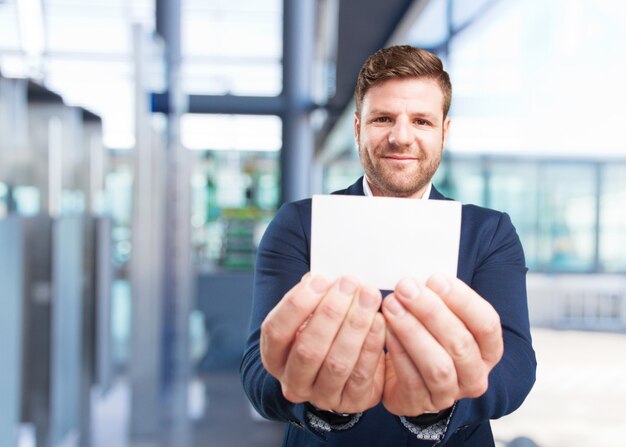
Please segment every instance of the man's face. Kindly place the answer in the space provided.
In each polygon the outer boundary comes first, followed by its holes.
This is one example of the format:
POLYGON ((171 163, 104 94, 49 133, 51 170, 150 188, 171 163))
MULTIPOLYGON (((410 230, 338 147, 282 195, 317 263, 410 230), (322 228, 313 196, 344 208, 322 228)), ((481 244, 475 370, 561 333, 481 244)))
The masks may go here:
POLYGON ((385 81, 369 89, 363 98, 360 117, 355 114, 355 137, 359 147, 360 160, 374 195, 401 197, 421 197, 440 163, 450 121, 443 118, 443 94, 436 81, 430 79, 404 78, 385 81))

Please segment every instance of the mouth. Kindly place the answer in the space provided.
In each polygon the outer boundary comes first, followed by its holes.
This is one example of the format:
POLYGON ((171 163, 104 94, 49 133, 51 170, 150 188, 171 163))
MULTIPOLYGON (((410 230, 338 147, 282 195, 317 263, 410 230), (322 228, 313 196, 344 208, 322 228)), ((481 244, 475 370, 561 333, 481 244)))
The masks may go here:
POLYGON ((385 159, 393 161, 402 162, 411 162, 416 161, 419 159, 417 157, 413 157, 405 155, 397 155, 391 154, 393 155, 389 155, 382 157, 385 159))

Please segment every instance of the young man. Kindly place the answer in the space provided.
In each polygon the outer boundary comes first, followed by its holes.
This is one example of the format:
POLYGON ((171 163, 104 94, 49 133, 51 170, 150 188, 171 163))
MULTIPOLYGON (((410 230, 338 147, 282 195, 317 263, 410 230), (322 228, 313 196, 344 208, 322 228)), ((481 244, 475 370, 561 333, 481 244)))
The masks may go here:
MULTIPOLYGON (((333 281, 310 274, 311 199, 283 205, 259 244, 250 333, 241 368, 244 389, 254 406, 266 418, 289 422, 282 445, 290 446, 494 446, 489 420, 511 413, 522 403, 534 383, 536 363, 530 335, 525 284, 526 266, 520 241, 507 214, 464 204, 457 278, 435 275, 422 284, 411 278, 402 279, 383 300, 380 291, 350 276, 333 281)), ((416 200, 446 200, 430 183, 440 163, 450 124, 451 83, 439 59, 433 54, 406 45, 382 49, 368 58, 360 71, 355 92, 356 104, 354 131, 365 176, 339 194, 398 197, 416 200)))

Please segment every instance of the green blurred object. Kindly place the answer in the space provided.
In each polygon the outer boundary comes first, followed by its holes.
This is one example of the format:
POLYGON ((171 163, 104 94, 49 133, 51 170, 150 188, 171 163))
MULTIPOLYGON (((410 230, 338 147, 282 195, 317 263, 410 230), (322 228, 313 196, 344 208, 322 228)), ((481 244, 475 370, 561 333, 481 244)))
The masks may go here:
POLYGON ((255 226, 262 214, 258 208, 252 207, 245 207, 241 208, 226 208, 222 210, 222 217, 225 225, 220 264, 223 268, 231 270, 248 270, 253 269, 256 252, 256 246, 254 240, 254 232, 255 226))

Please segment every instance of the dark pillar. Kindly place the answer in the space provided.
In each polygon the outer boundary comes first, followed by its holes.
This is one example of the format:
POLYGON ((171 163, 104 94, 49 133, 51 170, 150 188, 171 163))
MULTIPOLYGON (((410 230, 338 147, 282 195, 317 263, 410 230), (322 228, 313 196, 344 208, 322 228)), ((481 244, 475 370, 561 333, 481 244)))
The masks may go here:
POLYGON ((313 69, 316 5, 314 0, 283 0, 283 92, 284 102, 282 132, 283 139, 281 154, 281 202, 293 201, 309 196, 311 192, 311 169, 314 139, 309 119, 312 108, 311 91, 311 76, 313 69))

